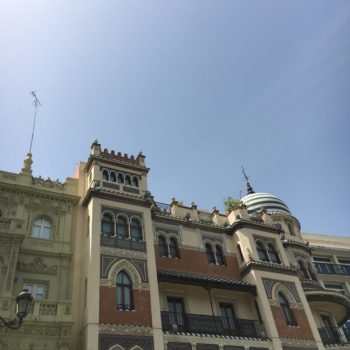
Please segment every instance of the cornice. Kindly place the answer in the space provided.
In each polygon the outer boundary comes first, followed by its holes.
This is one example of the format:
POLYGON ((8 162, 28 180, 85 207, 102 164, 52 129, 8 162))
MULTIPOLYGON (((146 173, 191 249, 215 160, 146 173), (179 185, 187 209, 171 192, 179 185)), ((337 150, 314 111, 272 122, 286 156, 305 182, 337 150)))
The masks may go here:
POLYGON ((310 256, 311 254, 312 249, 305 244, 297 241, 291 240, 282 240, 282 242, 283 246, 288 247, 288 246, 292 246, 300 248, 307 252, 310 256))
POLYGON ((121 203, 132 204, 143 207, 150 208, 153 202, 147 200, 142 196, 137 195, 125 192, 115 190, 100 188, 89 188, 85 197, 82 203, 83 207, 87 207, 92 199, 93 198, 97 198, 101 199, 117 201, 121 203))
POLYGON ((150 170, 150 168, 136 164, 121 160, 104 156, 92 155, 91 154, 88 160, 84 169, 84 171, 88 173, 94 162, 95 161, 102 162, 100 163, 117 166, 115 165, 122 166, 122 167, 139 171, 144 172, 147 174, 150 170))
POLYGON ((260 270, 285 274, 296 276, 297 276, 297 269, 289 266, 284 265, 258 261, 251 260, 240 269, 240 273, 242 277, 242 278, 246 275, 251 271, 255 269, 256 270, 260 270))

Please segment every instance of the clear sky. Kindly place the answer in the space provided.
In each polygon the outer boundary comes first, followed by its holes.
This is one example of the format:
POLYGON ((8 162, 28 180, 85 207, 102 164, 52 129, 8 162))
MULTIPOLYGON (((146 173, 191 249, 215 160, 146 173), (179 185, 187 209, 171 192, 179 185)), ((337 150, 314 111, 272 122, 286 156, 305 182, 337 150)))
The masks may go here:
POLYGON ((350 237, 348 216, 350 193, 350 1, 297 0, 255 1, 215 0, 107 0, 99 1, 35 0, 27 1, 11 0, 0 3, 0 105, 1 127, 0 169, 11 172, 19 172, 29 149, 34 109, 29 91, 35 90, 42 105, 37 116, 33 149, 33 175, 63 180, 72 175, 78 162, 87 160, 93 140, 97 138, 104 148, 136 156, 141 149, 151 170, 148 179, 149 188, 156 201, 170 203, 173 196, 188 205, 193 201, 202 209, 211 210, 214 205, 222 212, 222 199, 227 196, 238 197, 247 194, 240 167, 244 165, 255 192, 270 192, 282 199, 301 223, 302 231, 350 237))

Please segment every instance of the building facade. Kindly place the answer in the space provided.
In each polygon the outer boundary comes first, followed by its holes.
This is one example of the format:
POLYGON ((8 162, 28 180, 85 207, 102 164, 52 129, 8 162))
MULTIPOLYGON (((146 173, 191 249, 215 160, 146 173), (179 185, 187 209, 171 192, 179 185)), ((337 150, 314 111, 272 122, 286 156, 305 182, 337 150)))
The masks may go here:
POLYGON ((213 208, 209 211, 198 209, 195 203, 187 207, 173 199, 169 204, 157 202, 147 185, 148 169, 141 151, 136 157, 102 149, 97 140, 92 144, 89 159, 79 164, 73 177, 64 183, 32 177, 30 154, 26 159, 20 174, 0 172, 0 315, 6 319, 14 318, 14 298, 25 286, 34 296, 33 305, 21 328, 15 332, 0 327, 0 350, 28 349, 81 350, 297 350, 350 349, 350 335, 346 327, 350 314, 350 244, 338 238, 300 233, 300 224, 283 201, 271 194, 255 193, 247 182, 248 195, 226 215, 213 208))
MULTIPOLYGON (((325 349, 330 343, 324 332, 333 329, 333 333, 349 319, 350 301, 348 297, 324 285, 312 258, 314 252, 300 234, 300 224, 281 200, 267 193, 255 193, 248 183, 248 195, 242 199, 242 204, 226 215, 215 209, 209 211, 199 210, 194 202, 188 207, 181 205, 173 198, 170 204, 159 203, 152 196, 147 184, 148 169, 142 152, 136 157, 107 151, 95 140, 88 161, 79 165, 75 177, 79 179, 79 191, 80 201, 78 219, 81 227, 77 233, 77 246, 79 250, 75 281, 80 277, 73 302, 76 322, 73 327, 77 349, 88 350, 220 350, 273 350, 325 349)), ((334 348, 350 348, 344 335, 331 342, 334 348)))
POLYGON ((69 350, 71 343, 70 330, 73 324, 72 313, 73 279, 73 256, 75 240, 77 208, 79 200, 77 196, 77 180, 69 179, 64 183, 47 179, 32 177, 32 156, 29 152, 26 158, 22 170, 19 174, 0 171, 0 316, 7 320, 15 318, 15 297, 24 289, 28 289, 34 298, 28 315, 24 320, 23 325, 17 330, 11 330, 5 327, 0 328, 0 350, 42 350, 46 349, 59 350, 69 350))

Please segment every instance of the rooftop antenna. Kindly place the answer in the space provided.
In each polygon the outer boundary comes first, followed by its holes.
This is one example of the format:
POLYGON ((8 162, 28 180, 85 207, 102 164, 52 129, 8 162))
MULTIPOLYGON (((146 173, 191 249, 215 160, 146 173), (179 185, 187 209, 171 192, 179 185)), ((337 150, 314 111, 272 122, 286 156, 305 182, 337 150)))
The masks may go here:
POLYGON ((34 118, 32 134, 31 139, 30 148, 29 153, 31 153, 31 150, 33 141, 35 125, 36 115, 38 110, 38 106, 42 106, 36 95, 36 93, 35 91, 31 91, 30 93, 34 98, 33 104, 35 107, 34 118))
POLYGON ((255 193, 249 183, 248 177, 245 172, 244 166, 241 166, 243 174, 245 178, 247 186, 247 190, 248 194, 252 194, 255 193))

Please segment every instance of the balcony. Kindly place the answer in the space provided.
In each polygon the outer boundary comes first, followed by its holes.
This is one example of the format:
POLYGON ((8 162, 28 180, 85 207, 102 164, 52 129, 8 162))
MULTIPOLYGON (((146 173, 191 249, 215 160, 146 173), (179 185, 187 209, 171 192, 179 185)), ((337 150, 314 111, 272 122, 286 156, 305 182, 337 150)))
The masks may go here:
POLYGON ((31 304, 28 312, 28 316, 26 318, 27 321, 35 321, 56 322, 71 322, 71 302, 61 302, 45 300, 41 300, 35 299, 31 304))
POLYGON ((266 339, 266 334, 264 328, 263 322, 252 320, 222 317, 218 316, 214 316, 193 314, 170 312, 161 311, 162 327, 163 331, 175 332, 176 327, 178 332, 187 332, 201 334, 208 334, 230 336, 235 336, 255 338, 266 339))
POLYGON ((146 246, 144 241, 142 241, 126 238, 120 238, 116 236, 110 236, 102 234, 100 238, 100 245, 102 246, 106 246, 115 248, 126 249, 141 251, 146 251, 146 246))
POLYGON ((335 264, 329 263, 318 263, 318 262, 314 264, 316 268, 318 273, 325 274, 345 275, 349 275, 350 277, 350 265, 335 264))
POLYGON ((334 328, 325 327, 321 328, 318 328, 323 344, 327 345, 342 344, 350 342, 350 331, 349 329, 341 328, 334 328))

